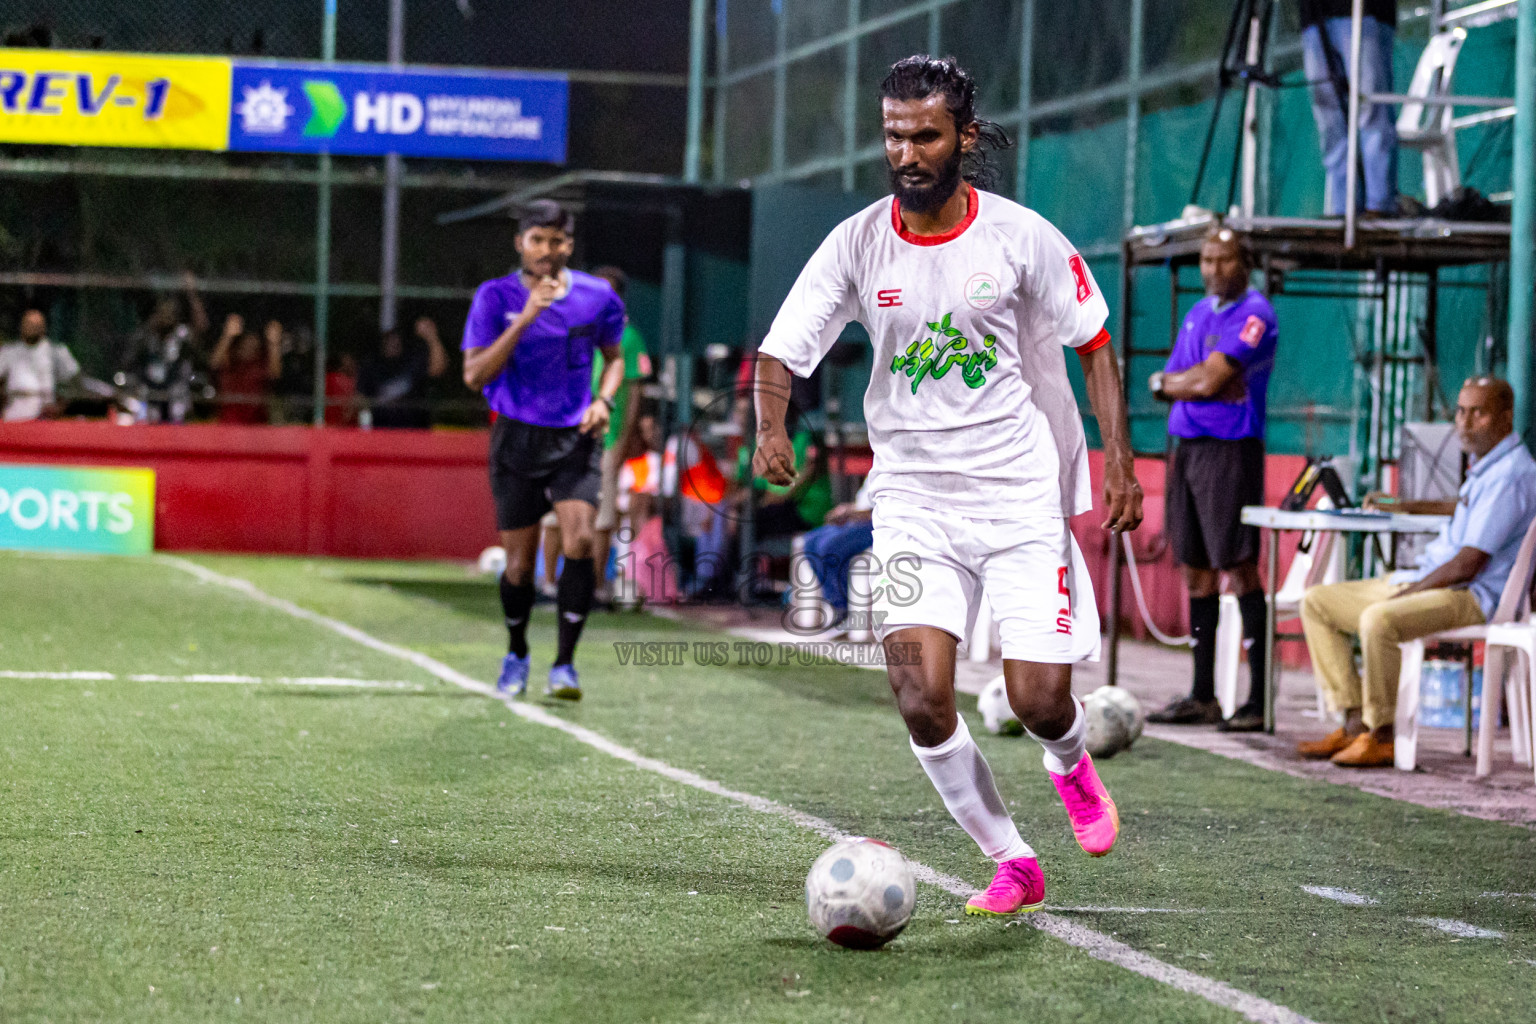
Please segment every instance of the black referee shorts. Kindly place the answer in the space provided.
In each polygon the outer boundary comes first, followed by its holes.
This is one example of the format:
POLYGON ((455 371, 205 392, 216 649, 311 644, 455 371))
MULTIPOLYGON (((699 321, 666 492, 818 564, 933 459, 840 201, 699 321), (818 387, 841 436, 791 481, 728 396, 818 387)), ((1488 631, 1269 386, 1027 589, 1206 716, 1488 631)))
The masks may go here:
POLYGON ((600 503, 602 446, 599 438, 581 432, 578 427, 556 428, 539 426, 500 416, 491 431, 489 470, 491 488, 496 507, 498 529, 504 531, 536 525, 557 501, 583 500, 595 507, 600 503))
POLYGON ((1263 442, 1258 438, 1237 439, 1198 438, 1179 439, 1168 466, 1165 497, 1165 532, 1180 564, 1195 568, 1224 570, 1258 560, 1260 531, 1239 521, 1243 506, 1263 504, 1265 457, 1263 442))

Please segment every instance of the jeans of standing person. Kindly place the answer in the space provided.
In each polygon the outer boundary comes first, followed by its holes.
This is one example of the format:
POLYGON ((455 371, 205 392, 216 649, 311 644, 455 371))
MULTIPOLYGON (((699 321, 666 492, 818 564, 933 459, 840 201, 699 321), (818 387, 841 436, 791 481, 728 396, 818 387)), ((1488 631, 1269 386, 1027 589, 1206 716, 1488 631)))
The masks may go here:
MULTIPOLYGON (((1303 56, 1326 176, 1326 214, 1342 215, 1345 209, 1348 144, 1347 99, 1351 28, 1350 18, 1330 18, 1320 26, 1308 26, 1302 33, 1303 56), (1329 47, 1323 44, 1326 31, 1329 47)), ((1360 108, 1360 154, 1364 176, 1357 182, 1356 207, 1379 213, 1395 213, 1397 206, 1397 143, 1394 108, 1389 104, 1373 104, 1362 100, 1360 108)), ((1364 94, 1393 92, 1393 28, 1366 16, 1362 24, 1360 91, 1364 94)))
POLYGON ((840 525, 828 525, 817 528, 806 535, 804 551, 821 586, 823 594, 839 615, 847 611, 847 574, 849 561, 858 554, 871 548, 873 541, 873 528, 871 520, 840 525))

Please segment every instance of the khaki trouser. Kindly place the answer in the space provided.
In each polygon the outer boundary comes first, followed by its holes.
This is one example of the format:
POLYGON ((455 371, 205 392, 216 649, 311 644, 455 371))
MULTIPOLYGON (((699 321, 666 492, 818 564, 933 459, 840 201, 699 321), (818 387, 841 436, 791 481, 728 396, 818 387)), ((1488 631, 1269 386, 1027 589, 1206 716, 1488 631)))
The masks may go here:
POLYGON ((1395 599, 1392 595, 1403 585, 1380 578, 1315 586, 1305 592, 1300 607, 1303 629, 1316 675, 1332 712, 1361 708, 1365 726, 1372 729, 1394 723, 1401 659, 1399 644, 1444 630, 1484 623, 1484 615, 1475 597, 1467 589, 1434 589, 1395 599), (1359 635, 1365 671, 1363 683, 1355 668, 1351 637, 1359 635))

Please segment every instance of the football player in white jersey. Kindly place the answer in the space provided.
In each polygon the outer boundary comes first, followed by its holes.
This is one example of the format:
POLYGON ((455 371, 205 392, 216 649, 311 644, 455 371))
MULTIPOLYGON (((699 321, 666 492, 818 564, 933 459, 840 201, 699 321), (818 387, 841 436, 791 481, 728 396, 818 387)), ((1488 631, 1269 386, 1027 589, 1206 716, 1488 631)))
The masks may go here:
POLYGON ((1038 743, 1082 849, 1095 857, 1108 853, 1118 836, 1118 812, 1085 750, 1085 712, 1071 693, 1071 664, 1099 654, 1099 623, 1087 568, 1068 528, 1068 517, 1092 509, 1086 442, 1061 349, 1075 349, 1104 444, 1106 528, 1134 530, 1142 517, 1118 369, 1104 324, 1108 309, 1085 262, 1061 233, 1035 212, 975 186, 988 178, 985 149, 1009 143, 996 126, 976 118, 974 81, 953 60, 916 56, 895 63, 881 86, 884 137, 893 193, 840 224, 816 251, 791 290, 760 349, 756 372, 757 432, 754 470, 773 484, 789 484, 795 463, 784 423, 791 373, 808 376, 852 319, 866 326, 876 353, 864 408, 874 459, 870 483, 874 509, 874 622, 886 652, 889 678, 914 751, 954 818, 999 866, 990 888, 968 901, 966 913, 996 916, 1040 908, 1045 884, 1033 851, 1020 837, 983 757, 955 709, 954 674, 957 645, 971 631, 979 601, 988 599, 1000 631, 1009 703, 1038 743))

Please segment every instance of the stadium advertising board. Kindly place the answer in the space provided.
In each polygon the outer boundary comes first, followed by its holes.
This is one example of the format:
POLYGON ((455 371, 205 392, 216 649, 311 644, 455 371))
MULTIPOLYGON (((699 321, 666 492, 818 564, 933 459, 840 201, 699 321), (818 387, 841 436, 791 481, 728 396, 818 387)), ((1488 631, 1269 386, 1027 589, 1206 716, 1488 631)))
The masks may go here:
POLYGON ((382 155, 393 151, 407 156, 562 163, 566 152, 568 84, 563 76, 478 71, 394 70, 364 65, 336 65, 24 49, 0 49, 0 142, 153 148, 382 155))
POLYGON ((149 554, 153 547, 155 475, 152 470, 21 464, 0 464, 0 549, 97 552, 115 554, 149 554))
POLYGON ((0 142, 209 150, 227 148, 230 101, 230 64, 228 60, 26 49, 0 49, 0 142))
POLYGON ((368 155, 396 152, 406 156, 559 162, 565 161, 567 82, 559 77, 481 73, 430 73, 316 65, 238 64, 234 64, 233 115, 229 132, 230 150, 309 152, 368 155))

